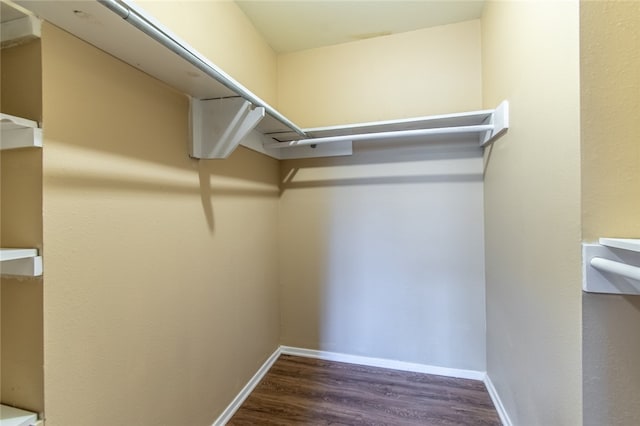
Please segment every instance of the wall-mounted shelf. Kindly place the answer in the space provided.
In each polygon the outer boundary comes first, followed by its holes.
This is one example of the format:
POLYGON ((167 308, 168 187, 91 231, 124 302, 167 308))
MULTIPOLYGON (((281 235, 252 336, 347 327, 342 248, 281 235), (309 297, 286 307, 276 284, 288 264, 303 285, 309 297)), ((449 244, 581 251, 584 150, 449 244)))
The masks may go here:
POLYGON ((583 290, 592 293, 623 294, 630 295, 640 295, 640 239, 601 238, 598 244, 583 244, 583 290))
POLYGON ((242 139, 243 145, 278 159, 285 159, 352 155, 353 151, 352 143, 357 141, 370 142, 383 140, 398 143, 413 141, 425 142, 436 138, 453 138, 457 140, 474 141, 482 146, 492 142, 508 129, 508 102, 504 101, 495 110, 486 110, 394 120, 318 128, 303 129, 308 137, 300 140, 295 132, 278 132, 263 134, 255 132, 250 133, 261 113, 258 108, 252 111, 254 118, 249 113, 249 103, 240 97, 201 101, 192 100, 192 147, 191 156, 198 158, 226 158, 242 139))
POLYGON ((16 408, 4 405, 0 405, 0 426, 34 426, 38 424, 37 414, 16 408))
POLYGON ((0 149, 4 150, 22 148, 27 148, 42 147, 42 131, 38 126, 38 122, 2 113, 0 113, 0 131, 1 129, 0 149))
POLYGON ((303 146, 315 148, 320 144, 330 144, 343 142, 384 140, 389 141, 424 140, 434 136, 466 136, 477 141, 482 146, 488 144, 504 133, 508 129, 509 123, 508 113, 509 109, 508 101, 504 101, 495 109, 440 115, 385 121, 319 128, 303 129, 309 137, 301 139, 291 132, 272 133, 266 134, 272 141, 265 142, 265 149, 288 149, 303 146))
POLYGON ((130 2, 111 0, 85 1, 13 0, 18 4, 46 20, 131 65, 151 75, 193 98, 202 100, 234 97, 239 96, 250 102, 253 107, 265 107, 265 117, 258 125, 257 130, 262 133, 282 131, 296 131, 303 135, 302 130, 264 101, 244 87, 184 41, 180 39, 157 22, 138 6, 130 2))
POLYGON ((134 3, 126 0, 100 0, 80 3, 69 1, 17 0, 17 2, 43 18, 137 68, 161 80, 192 97, 191 119, 192 137, 190 156, 197 158, 225 158, 240 144, 278 159, 348 155, 352 154, 352 142, 382 140, 401 141, 453 136, 477 141, 482 146, 492 142, 506 131, 509 125, 508 103, 504 102, 494 110, 490 110, 323 128, 302 129, 225 73, 209 60, 165 28, 134 3))
POLYGON ((20 248, 0 248, 0 274, 5 275, 31 277, 41 276, 43 271, 42 257, 38 255, 38 250, 29 248, 28 249, 20 248))
POLYGON ((600 244, 608 247, 615 248, 637 252, 640 252, 640 239, 631 239, 609 238, 600 238, 599 241, 600 244))

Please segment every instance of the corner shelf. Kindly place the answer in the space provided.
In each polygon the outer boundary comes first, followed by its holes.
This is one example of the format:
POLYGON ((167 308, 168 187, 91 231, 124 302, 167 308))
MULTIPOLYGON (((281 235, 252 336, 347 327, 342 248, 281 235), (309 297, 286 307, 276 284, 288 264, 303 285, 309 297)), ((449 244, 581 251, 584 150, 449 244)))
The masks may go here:
POLYGON ((0 113, 0 128, 1 132, 0 149, 5 150, 23 148, 37 148, 42 147, 42 130, 38 127, 38 123, 35 121, 2 113, 0 113))
POLYGON ((299 140, 293 132, 265 134, 273 140, 264 143, 264 149, 298 149, 302 147, 314 150, 321 144, 350 143, 356 141, 374 141, 385 140, 393 142, 400 142, 408 140, 426 140, 434 136, 451 136, 476 141, 481 147, 490 143, 507 131, 509 124, 509 105, 507 101, 503 101, 498 107, 492 110, 485 110, 384 121, 318 128, 303 129, 309 137, 299 140))
POLYGON ((42 275, 43 270, 42 257, 38 255, 38 250, 33 248, 0 248, 0 269, 1 275, 19 276, 28 277, 37 277, 42 275))
POLYGON ((0 426, 32 426, 38 424, 37 414, 24 410, 4 405, 0 405, 0 426))

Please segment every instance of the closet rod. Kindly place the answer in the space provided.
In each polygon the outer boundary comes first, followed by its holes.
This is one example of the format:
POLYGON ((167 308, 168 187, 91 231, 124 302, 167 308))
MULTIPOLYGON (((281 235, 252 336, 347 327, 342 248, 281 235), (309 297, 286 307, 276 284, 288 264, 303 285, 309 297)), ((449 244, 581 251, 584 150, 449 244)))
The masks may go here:
POLYGON ((324 143, 351 141, 367 141, 393 139, 434 135, 458 134, 486 132, 494 130, 494 125, 489 124, 487 125, 478 125, 436 128, 394 131, 374 133, 368 133, 345 135, 311 138, 284 142, 265 143, 264 148, 286 148, 305 145, 314 145, 324 143))
POLYGON ((618 275, 635 280, 640 281, 640 267, 637 267, 630 265, 611 260, 598 257, 593 257, 590 262, 591 266, 601 271, 612 273, 618 275))
POLYGON ((241 97, 258 107, 263 107, 268 114, 301 136, 306 137, 305 132, 276 110, 261 99, 249 91, 228 75, 214 65, 205 62, 188 49, 158 27, 127 5, 118 0, 96 0, 101 4, 106 7, 132 25, 162 45, 190 63, 241 97))

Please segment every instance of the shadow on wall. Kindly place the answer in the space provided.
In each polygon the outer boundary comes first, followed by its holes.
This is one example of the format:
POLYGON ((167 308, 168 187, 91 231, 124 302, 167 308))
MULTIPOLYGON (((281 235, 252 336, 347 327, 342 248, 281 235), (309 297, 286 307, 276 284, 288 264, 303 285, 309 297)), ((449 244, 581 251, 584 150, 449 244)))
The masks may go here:
POLYGON ((276 184, 276 169, 275 160, 268 160, 262 155, 244 148, 237 148, 228 160, 198 160, 199 174, 199 188, 203 210, 210 232, 213 233, 215 228, 213 200, 217 197, 265 197, 274 198, 278 197, 278 190, 276 184))
POLYGON ((426 144, 422 141, 398 144, 386 143, 368 143, 364 142, 354 143, 354 154, 350 156, 283 161, 280 168, 280 183, 281 193, 289 189, 331 186, 424 183, 465 182, 475 182, 482 181, 483 175, 469 161, 469 167, 461 166, 461 161, 476 159, 482 155, 482 150, 477 141, 472 141, 449 138, 426 144), (456 167, 451 167, 447 160, 456 161, 456 167), (425 167, 424 161, 429 163, 430 167, 425 167))
POLYGON ((181 163, 183 167, 173 167, 167 164, 159 164, 135 159, 78 149, 72 145, 58 145, 66 161, 57 168, 55 160, 45 170, 45 180, 47 185, 61 191, 85 193, 87 201, 93 196, 106 198, 119 194, 136 194, 140 197, 150 197, 157 200, 157 196, 165 193, 167 201, 175 196, 186 197, 200 197, 203 213, 210 233, 214 233, 214 208, 216 200, 235 198, 278 198, 277 177, 277 162, 245 148, 238 148, 227 160, 196 160, 187 157, 186 152, 174 159, 175 163, 181 163))
POLYGON ((355 145, 353 156, 285 161, 281 163, 280 234, 282 344, 330 351, 481 371, 485 368, 484 325, 484 291, 482 153, 477 141, 456 143, 440 140, 435 143, 386 145, 375 143, 355 145))

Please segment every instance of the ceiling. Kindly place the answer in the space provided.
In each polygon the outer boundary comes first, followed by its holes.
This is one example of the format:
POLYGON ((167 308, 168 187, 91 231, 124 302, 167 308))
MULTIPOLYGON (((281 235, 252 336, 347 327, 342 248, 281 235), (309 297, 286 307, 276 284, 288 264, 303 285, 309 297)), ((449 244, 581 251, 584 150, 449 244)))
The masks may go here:
POLYGON ((269 0, 236 0, 237 4, 245 13, 272 48, 279 53, 285 53, 342 43, 464 21, 479 18, 484 4, 484 0, 416 0, 412 1, 398 0, 313 0, 309 1, 303 0, 273 1, 269 0))
POLYGON ((27 15, 21 10, 23 9, 15 6, 17 5, 10 5, 4 2, 0 2, 0 23, 5 23, 17 19, 25 17, 27 15))
MULTIPOLYGON (((238 5, 252 22, 270 46, 278 53, 285 53, 348 42, 480 18, 485 0, 294 0, 235 0, 238 5)), ((25 16, 15 4, 7 5, 4 0, 0 4, 0 21, 5 22, 25 16)))
MULTIPOLYGON (((393 34, 414 30, 476 19, 482 14, 483 0, 291 0, 236 0, 236 4, 240 7, 269 44, 277 53, 285 53, 393 34)), ((3 0, 1 4, 0 19, 4 22, 26 16, 17 9, 23 9, 9 1, 10 7, 3 0)))

